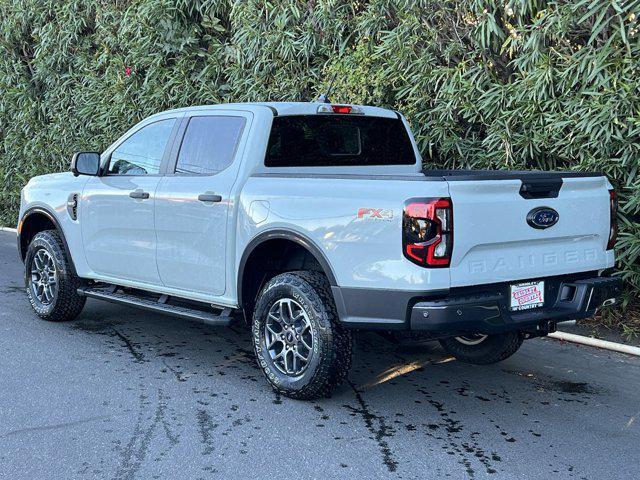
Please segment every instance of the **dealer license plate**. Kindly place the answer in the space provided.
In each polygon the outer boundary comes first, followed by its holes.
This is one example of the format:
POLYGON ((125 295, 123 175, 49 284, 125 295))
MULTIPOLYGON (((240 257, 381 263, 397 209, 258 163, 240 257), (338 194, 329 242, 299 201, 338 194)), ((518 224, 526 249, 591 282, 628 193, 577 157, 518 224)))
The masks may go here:
POLYGON ((544 281, 539 281, 537 282, 530 282, 510 285, 510 306, 511 310, 516 311, 526 310, 544 306, 544 281))

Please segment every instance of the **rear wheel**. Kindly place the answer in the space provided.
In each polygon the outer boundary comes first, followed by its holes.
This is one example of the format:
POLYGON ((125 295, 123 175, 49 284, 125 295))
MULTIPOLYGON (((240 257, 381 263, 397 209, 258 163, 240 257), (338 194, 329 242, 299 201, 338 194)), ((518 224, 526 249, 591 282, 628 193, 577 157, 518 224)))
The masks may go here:
POLYGON ((299 271, 278 275, 269 281, 259 295, 253 316, 252 331, 255 351, 259 364, 273 388, 284 395, 298 399, 313 399, 329 395, 334 388, 345 379, 351 364, 352 344, 351 333, 339 324, 329 285, 325 277, 317 272, 299 271))
POLYGON ((440 340, 440 343, 445 350, 459 360, 466 363, 481 365, 491 364, 504 360, 514 354, 521 346, 523 339, 519 333, 515 332, 509 332, 507 333, 494 335, 474 334, 470 334, 463 336, 449 338, 440 340))
POLYGON ((49 230, 36 234, 29 245, 25 259, 25 283, 29 300, 34 310, 39 317, 51 321, 64 321, 74 319, 81 311, 86 301, 85 297, 79 296, 76 291, 81 285, 81 280, 72 273, 69 259, 67 258, 62 240, 57 231, 49 230))

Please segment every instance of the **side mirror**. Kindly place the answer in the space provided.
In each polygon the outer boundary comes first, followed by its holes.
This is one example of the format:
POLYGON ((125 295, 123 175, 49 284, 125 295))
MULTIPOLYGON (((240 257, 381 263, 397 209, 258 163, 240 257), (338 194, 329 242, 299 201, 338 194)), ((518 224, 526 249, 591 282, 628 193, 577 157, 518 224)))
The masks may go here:
POLYGON ((71 161, 71 170, 74 176, 83 175, 98 176, 100 165, 100 154, 96 152, 80 152, 74 154, 71 161))

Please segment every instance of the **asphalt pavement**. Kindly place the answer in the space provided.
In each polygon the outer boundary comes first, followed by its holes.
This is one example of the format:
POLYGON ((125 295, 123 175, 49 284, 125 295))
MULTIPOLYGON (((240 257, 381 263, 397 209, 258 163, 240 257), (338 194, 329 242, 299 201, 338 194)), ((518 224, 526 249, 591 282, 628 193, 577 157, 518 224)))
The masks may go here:
POLYGON ((313 402, 294 401, 274 394, 255 365, 248 333, 239 327, 216 328, 91 300, 76 321, 58 324, 39 320, 31 310, 24 292, 22 268, 15 245, 15 234, 0 231, 0 479, 127 479, 282 478, 525 479, 573 478, 580 479, 630 479, 639 477, 640 439, 640 359, 549 339, 528 340, 516 355, 499 364, 483 367, 464 365, 444 353, 437 343, 395 343, 371 333, 357 335, 354 364, 348 381, 332 397, 313 402))

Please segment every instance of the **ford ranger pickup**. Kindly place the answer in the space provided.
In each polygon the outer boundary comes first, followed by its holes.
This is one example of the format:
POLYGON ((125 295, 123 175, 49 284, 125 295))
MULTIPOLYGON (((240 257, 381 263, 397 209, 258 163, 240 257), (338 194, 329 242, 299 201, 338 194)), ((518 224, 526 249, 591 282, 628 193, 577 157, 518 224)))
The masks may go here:
POLYGON ((33 177, 23 189, 17 230, 19 251, 25 265, 26 294, 38 317, 58 322, 75 318, 90 297, 220 326, 242 316, 250 327, 257 361, 273 388, 291 398, 310 399, 328 395, 346 376, 351 363, 353 330, 412 332, 439 341, 445 350, 461 361, 476 364, 496 363, 514 354, 524 340, 552 333, 558 322, 588 317, 618 296, 621 282, 613 274, 616 233, 616 196, 603 174, 578 172, 435 170, 424 164, 405 118, 395 111, 370 106, 301 102, 228 104, 169 110, 142 120, 101 153, 83 152, 73 155, 70 172, 33 177))

